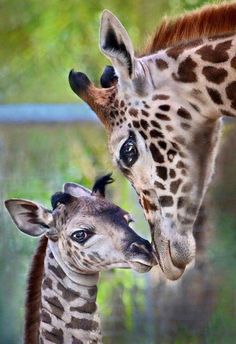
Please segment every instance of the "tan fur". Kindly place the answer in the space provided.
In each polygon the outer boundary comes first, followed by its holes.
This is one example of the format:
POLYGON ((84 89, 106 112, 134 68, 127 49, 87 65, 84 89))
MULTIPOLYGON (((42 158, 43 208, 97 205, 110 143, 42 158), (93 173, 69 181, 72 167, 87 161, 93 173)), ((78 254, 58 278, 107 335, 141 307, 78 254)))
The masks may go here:
POLYGON ((34 255, 29 273, 27 284, 27 289, 25 309, 25 318, 24 341, 25 344, 38 344, 38 332, 40 320, 39 314, 41 298, 41 286, 43 277, 44 267, 44 261, 45 255, 48 239, 44 235, 41 239, 34 255))
POLYGON ((205 37, 211 37, 236 32, 236 3, 227 4, 225 3, 220 5, 211 5, 205 6, 199 9, 186 14, 176 19, 164 19, 163 21, 157 29, 156 32, 148 44, 140 55, 143 56, 152 54, 162 49, 185 42, 205 37))

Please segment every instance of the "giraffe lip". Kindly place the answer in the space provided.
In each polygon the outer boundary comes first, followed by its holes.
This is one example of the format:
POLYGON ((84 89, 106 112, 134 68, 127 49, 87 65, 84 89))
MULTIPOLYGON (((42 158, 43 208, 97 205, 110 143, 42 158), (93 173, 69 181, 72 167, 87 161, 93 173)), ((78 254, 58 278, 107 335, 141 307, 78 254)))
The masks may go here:
POLYGON ((185 266, 177 266, 174 262, 171 255, 170 241, 168 240, 163 240, 162 236, 159 241, 158 239, 158 244, 155 244, 155 252, 156 258, 162 271, 168 280, 173 280, 173 281, 178 279, 181 277, 185 270, 185 266))
POLYGON ((129 264, 132 269, 140 273, 142 273, 150 271, 153 266, 154 265, 150 262, 151 263, 144 261, 146 262, 136 259, 138 260, 135 260, 129 261, 129 264))

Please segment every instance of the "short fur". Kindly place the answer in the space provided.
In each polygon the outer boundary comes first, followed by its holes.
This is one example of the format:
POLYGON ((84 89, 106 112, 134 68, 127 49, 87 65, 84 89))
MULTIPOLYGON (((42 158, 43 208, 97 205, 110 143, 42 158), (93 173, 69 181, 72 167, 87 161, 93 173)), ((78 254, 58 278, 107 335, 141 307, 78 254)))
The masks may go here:
POLYGON ((59 203, 65 204, 70 202, 72 197, 68 194, 63 192, 56 192, 51 198, 51 203, 53 210, 57 207, 59 203))
POLYGON ((48 239, 44 235, 40 241, 35 254, 33 257, 31 267, 29 273, 27 284, 27 290, 25 306, 25 318, 24 339, 24 343, 31 344, 38 344, 38 332, 40 320, 39 314, 41 295, 41 286, 43 277, 44 269, 44 261, 48 239))
POLYGON ((165 49, 174 45, 200 38, 222 35, 228 33, 234 33, 236 30, 236 2, 231 4, 211 5, 205 6, 199 10, 193 11, 173 20, 165 19, 163 21, 157 29, 156 32, 144 50, 140 55, 143 56, 152 54, 162 49, 165 49))

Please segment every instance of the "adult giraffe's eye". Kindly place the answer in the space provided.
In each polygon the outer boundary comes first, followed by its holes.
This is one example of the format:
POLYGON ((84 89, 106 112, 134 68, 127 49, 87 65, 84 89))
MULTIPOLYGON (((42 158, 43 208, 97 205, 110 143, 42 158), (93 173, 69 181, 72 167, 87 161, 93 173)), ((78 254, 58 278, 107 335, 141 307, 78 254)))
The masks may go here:
POLYGON ((91 231, 84 229, 80 230, 78 230, 72 233, 71 237, 72 239, 73 240, 81 244, 82 244, 88 240, 93 234, 91 231))
POLYGON ((138 158, 138 151, 136 146, 136 142, 130 137, 122 146, 120 150, 120 159, 126 167, 130 167, 135 163, 138 158))

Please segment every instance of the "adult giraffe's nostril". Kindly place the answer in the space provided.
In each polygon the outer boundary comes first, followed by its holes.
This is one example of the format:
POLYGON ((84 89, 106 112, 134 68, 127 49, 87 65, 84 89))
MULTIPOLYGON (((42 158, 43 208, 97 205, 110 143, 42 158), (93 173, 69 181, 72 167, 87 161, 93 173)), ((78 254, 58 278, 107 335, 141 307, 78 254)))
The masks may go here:
POLYGON ((91 82, 87 76, 83 73, 79 72, 75 72, 74 70, 71 70, 69 74, 69 82, 72 89, 76 94, 80 96, 81 92, 85 92, 88 87, 90 86, 91 82))

